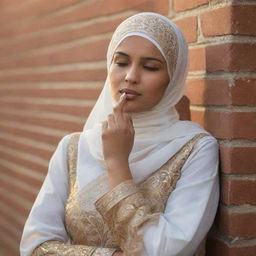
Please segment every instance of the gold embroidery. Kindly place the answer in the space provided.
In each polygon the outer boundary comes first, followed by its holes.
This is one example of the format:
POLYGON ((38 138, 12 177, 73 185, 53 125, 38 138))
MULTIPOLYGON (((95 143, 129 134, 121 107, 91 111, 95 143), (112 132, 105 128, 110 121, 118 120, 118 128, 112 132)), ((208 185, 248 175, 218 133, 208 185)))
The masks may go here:
POLYGON ((70 194, 66 206, 66 211, 65 215, 66 227, 68 233, 71 239, 71 244, 85 244, 89 246, 105 247, 116 248, 118 247, 112 238, 110 231, 99 214, 96 210, 94 205, 95 199, 101 196, 109 190, 106 186, 106 179, 104 176, 100 177, 95 181, 91 182, 91 183, 79 192, 78 189, 76 178, 77 147, 78 147, 79 134, 74 134, 70 140, 68 151, 68 160, 70 184, 70 194))
POLYGON ((80 256, 91 256, 93 255, 96 248, 94 247, 90 247, 82 245, 75 245, 71 246, 57 241, 47 241, 42 244, 33 251, 32 256, 41 256, 45 255, 62 256, 69 256, 73 255, 80 256))
POLYGON ((113 252, 116 252, 116 249, 106 248, 97 248, 93 254, 93 256, 111 256, 115 253, 113 252))

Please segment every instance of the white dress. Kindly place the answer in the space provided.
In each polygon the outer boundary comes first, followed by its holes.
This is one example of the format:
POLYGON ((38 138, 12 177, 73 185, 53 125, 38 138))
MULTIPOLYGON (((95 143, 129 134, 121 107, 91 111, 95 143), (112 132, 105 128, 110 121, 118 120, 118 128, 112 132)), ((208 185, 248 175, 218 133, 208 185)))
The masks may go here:
POLYGON ((192 138, 189 142, 185 143, 182 138, 179 139, 180 149, 171 159, 139 184, 135 184, 133 180, 125 181, 109 192, 106 174, 95 174, 95 178, 88 177, 76 172, 76 145, 77 135, 69 135, 63 138, 59 144, 50 162, 48 173, 38 196, 35 202, 25 225, 20 247, 21 256, 38 255, 71 255, 76 256, 85 255, 112 255, 117 248, 122 248, 126 256, 132 255, 149 256, 191 256, 195 254, 200 244, 204 239, 212 224, 215 216, 219 197, 218 170, 218 143, 212 136, 201 134, 192 138))

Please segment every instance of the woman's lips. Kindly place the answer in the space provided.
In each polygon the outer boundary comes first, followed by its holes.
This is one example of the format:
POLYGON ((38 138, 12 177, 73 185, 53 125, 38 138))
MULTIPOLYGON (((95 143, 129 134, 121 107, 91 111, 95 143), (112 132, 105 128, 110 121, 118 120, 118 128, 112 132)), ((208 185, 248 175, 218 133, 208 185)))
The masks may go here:
POLYGON ((120 92, 118 93, 125 93, 126 97, 126 99, 134 99, 141 95, 141 94, 133 90, 129 89, 122 89, 118 91, 120 92))

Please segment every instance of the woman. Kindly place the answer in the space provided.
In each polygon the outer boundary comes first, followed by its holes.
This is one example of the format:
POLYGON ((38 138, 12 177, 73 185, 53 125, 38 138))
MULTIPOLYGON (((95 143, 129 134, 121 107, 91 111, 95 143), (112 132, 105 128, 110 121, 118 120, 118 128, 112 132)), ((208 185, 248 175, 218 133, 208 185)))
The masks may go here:
POLYGON ((174 106, 183 95, 188 63, 187 45, 181 32, 174 24, 165 17, 154 13, 140 13, 129 18, 119 25, 113 36, 108 49, 107 58, 108 76, 102 92, 86 123, 82 133, 66 136, 60 143, 51 160, 47 176, 26 223, 21 243, 21 255, 107 255, 191 256, 199 252, 200 246, 213 222, 218 202, 218 148, 216 140, 196 124, 179 120, 174 106))

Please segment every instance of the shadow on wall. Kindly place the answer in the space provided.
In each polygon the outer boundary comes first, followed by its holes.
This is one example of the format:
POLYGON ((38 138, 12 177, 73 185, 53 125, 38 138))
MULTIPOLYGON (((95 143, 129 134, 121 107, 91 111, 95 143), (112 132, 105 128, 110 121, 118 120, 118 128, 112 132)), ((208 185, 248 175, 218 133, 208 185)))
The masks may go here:
POLYGON ((191 118, 190 105, 190 101, 188 97, 184 96, 183 96, 180 101, 175 105, 177 106, 175 106, 180 116, 180 120, 189 120, 190 122, 191 118))

